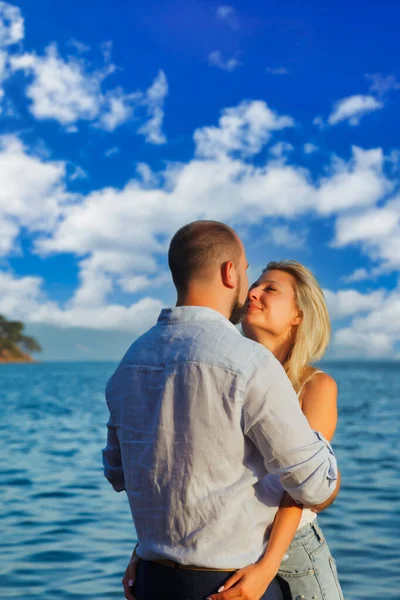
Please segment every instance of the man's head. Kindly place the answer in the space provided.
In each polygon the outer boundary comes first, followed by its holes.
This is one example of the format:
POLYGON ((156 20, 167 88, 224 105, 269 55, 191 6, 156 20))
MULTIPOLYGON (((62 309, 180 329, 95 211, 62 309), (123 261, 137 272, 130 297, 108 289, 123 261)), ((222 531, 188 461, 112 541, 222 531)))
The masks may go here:
POLYGON ((232 322, 239 322, 243 312, 248 288, 247 269, 248 265, 243 244, 233 229, 222 223, 214 221, 196 221, 181 228, 174 236, 171 241, 168 256, 169 265, 178 296, 178 304, 188 304, 206 306, 216 309, 228 316, 232 322))

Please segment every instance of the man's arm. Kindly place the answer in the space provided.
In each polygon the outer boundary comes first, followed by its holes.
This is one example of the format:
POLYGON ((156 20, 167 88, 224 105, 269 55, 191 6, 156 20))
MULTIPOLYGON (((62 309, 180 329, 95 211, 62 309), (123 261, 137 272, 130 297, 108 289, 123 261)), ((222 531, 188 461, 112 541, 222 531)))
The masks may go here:
POLYGON ((326 501, 320 504, 316 505, 305 505, 305 507, 313 510, 314 512, 319 513, 323 511, 329 507, 335 500, 340 490, 341 480, 340 472, 338 469, 337 474, 336 487, 332 493, 327 499, 326 501))
POLYGON ((104 471, 105 476, 117 492, 125 490, 124 472, 123 472, 120 447, 115 427, 113 426, 111 416, 107 424, 108 431, 107 440, 107 445, 102 451, 104 471))
POLYGON ((262 454, 265 466, 268 472, 278 475, 282 486, 295 501, 315 510, 328 506, 337 494, 338 473, 336 459, 330 446, 322 437, 312 430, 301 410, 299 402, 291 384, 279 362, 271 354, 260 360, 247 387, 243 405, 243 416, 244 432, 252 441, 262 454))

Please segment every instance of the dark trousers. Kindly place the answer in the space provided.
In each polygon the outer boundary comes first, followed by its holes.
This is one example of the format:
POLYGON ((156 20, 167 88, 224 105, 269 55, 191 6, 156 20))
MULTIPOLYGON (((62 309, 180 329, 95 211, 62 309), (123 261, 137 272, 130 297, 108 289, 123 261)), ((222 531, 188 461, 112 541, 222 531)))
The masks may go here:
MULTIPOLYGON (((218 571, 201 571, 177 569, 140 559, 137 570, 134 591, 136 600, 204 600, 210 595, 216 593, 219 587, 223 585, 234 572, 218 571)), ((274 579, 260 600, 283 600, 282 592, 276 579, 274 579)))

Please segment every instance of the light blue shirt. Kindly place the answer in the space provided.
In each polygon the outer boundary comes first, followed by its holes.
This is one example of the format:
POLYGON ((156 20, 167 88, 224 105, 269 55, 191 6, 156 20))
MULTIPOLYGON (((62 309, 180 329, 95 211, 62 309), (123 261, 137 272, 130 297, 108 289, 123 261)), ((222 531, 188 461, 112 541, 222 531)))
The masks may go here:
POLYGON ((103 452, 104 473, 116 491, 126 490, 139 542, 138 554, 146 560, 171 559, 182 564, 216 568, 239 568, 258 560, 265 548, 265 530, 272 522, 278 507, 276 499, 269 496, 266 473, 278 475, 282 486, 299 503, 318 504, 326 500, 335 489, 337 474, 336 460, 329 445, 311 429, 301 410, 295 393, 282 367, 272 354, 261 345, 241 336, 237 329, 220 313, 206 307, 177 307, 162 310, 156 325, 132 344, 107 384, 106 397, 110 413, 107 445, 103 452))

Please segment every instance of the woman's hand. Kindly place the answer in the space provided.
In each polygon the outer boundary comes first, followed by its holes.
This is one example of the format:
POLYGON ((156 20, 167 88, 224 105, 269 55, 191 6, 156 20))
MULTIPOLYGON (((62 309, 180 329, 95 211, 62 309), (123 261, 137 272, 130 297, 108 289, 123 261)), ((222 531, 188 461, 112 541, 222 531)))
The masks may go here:
POLYGON ((263 595, 276 574, 277 570, 269 568, 264 564, 260 562, 248 566, 237 571, 228 580, 220 589, 221 593, 214 594, 209 597, 212 600, 232 600, 236 599, 247 600, 259 600, 263 595))
POLYGON ((136 555, 132 555, 132 557, 125 572, 124 578, 123 578, 122 582, 124 589, 125 598, 128 600, 136 600, 133 594, 131 589, 134 584, 136 577, 136 572, 138 563, 140 559, 136 555))

